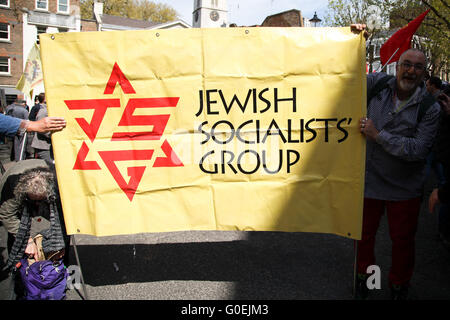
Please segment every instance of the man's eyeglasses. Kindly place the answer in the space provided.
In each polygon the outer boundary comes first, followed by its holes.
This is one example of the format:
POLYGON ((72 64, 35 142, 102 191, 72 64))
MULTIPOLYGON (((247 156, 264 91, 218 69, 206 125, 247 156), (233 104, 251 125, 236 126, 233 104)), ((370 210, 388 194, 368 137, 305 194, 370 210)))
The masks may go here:
POLYGON ((404 62, 399 65, 406 70, 408 70, 412 67, 414 67, 414 70, 417 71, 423 71, 425 68, 425 66, 421 64, 413 64, 408 62, 404 62))

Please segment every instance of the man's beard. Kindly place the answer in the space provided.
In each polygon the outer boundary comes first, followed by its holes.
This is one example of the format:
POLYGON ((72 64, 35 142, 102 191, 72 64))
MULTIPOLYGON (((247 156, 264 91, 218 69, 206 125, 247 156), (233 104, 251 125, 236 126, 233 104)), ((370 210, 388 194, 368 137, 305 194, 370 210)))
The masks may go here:
POLYGON ((417 85, 416 82, 409 82, 409 81, 405 79, 401 79, 403 80, 400 80, 399 85, 402 90, 408 92, 414 90, 417 85))

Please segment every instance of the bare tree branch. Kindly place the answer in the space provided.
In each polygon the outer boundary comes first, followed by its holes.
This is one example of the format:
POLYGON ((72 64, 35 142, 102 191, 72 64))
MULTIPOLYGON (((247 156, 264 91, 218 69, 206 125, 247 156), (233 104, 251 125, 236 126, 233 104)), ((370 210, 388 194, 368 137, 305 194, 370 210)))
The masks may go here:
POLYGON ((420 1, 428 7, 429 7, 431 11, 433 11, 434 14, 441 19, 447 24, 447 28, 450 29, 450 20, 449 22, 446 18, 439 14, 439 13, 434 6, 432 6, 429 2, 425 0, 422 0, 420 1))

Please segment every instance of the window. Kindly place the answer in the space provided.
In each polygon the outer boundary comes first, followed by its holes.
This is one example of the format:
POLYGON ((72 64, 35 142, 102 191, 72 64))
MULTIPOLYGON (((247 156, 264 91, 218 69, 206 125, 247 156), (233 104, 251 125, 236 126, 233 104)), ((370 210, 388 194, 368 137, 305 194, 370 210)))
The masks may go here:
POLYGON ((377 43, 376 42, 375 47, 374 57, 380 57, 380 53, 381 45, 377 43))
POLYGON ((5 23, 0 23, 0 41, 10 41, 10 28, 9 24, 5 23))
POLYGON ((5 74, 9 75, 10 73, 10 58, 8 57, 0 57, 0 74, 5 74))
POLYGON ((37 26, 37 44, 39 44, 39 35, 43 33, 46 33, 47 29, 47 27, 43 26, 37 26))
POLYGON ((392 63, 388 65, 387 68, 387 74, 392 75, 394 75, 395 77, 396 73, 396 63, 392 63))
POLYGON ((9 0, 0 0, 0 7, 9 7, 9 0))
POLYGON ((58 0, 58 12, 65 13, 69 13, 69 0, 58 0))
POLYGON ((47 10, 48 10, 48 0, 36 0, 36 9, 47 10))

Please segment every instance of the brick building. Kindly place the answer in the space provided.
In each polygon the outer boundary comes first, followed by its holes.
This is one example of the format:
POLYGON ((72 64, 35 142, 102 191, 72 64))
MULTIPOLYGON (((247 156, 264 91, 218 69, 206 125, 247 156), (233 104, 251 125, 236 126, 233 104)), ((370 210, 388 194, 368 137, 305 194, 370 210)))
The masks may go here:
MULTIPOLYGON (((94 2, 92 19, 80 19, 80 0, 0 0, 0 88, 6 95, 7 104, 11 103, 17 96, 24 96, 15 87, 22 74, 28 54, 35 42, 39 42, 39 34, 44 33, 123 30, 180 28, 191 28, 189 24, 181 20, 164 23, 157 23, 114 16, 103 13, 103 3, 98 0, 94 2)), ((302 17, 301 11, 294 9, 268 16, 260 26, 297 27, 309 26, 309 20, 302 17)), ((195 0, 194 4, 199 10, 216 11, 215 6, 221 8, 226 1, 218 0, 208 2, 195 0), (208 7, 211 2, 212 8, 208 7)), ((35 93, 44 92, 43 83, 42 86, 35 89, 35 93)), ((211 13, 205 15, 206 19, 212 19, 211 13)), ((27 101, 30 106, 34 101, 27 101)), ((226 23, 219 26, 227 26, 226 23)))
POLYGON ((14 88, 22 73, 23 61, 23 45, 21 40, 23 35, 23 27, 13 9, 11 9, 11 0, 0 0, 0 88, 4 89, 8 104, 14 99, 19 92, 14 88))
MULTIPOLYGON (((0 89, 3 89, 6 95, 7 104, 14 100, 18 96, 24 95, 15 89, 15 87, 23 71, 28 54, 33 46, 35 42, 39 42, 38 36, 42 33, 51 33, 80 31, 80 14, 79 0, 0 0, 0 89)), ((36 93, 44 91, 43 85, 35 89, 36 93)), ((29 106, 33 101, 28 101, 29 106)))
MULTIPOLYGON (((303 17, 301 11, 296 9, 292 9, 286 11, 271 15, 265 18, 261 25, 253 25, 247 27, 313 27, 310 19, 303 17)), ((236 23, 232 23, 229 27, 237 27, 236 23)), ((317 18, 316 14, 313 18, 317 18)))
MULTIPOLYGON (((93 18, 86 20, 80 18, 80 0, 0 0, 0 87, 6 96, 6 104, 10 104, 18 97, 23 97, 23 93, 17 90, 16 85, 22 74, 29 53, 34 44, 39 42, 39 34, 44 33, 120 30, 143 29, 187 28, 191 26, 181 20, 165 23, 159 23, 130 19, 103 14, 103 3, 96 1, 93 11, 93 18)), ((43 84, 34 89, 34 93, 44 92, 43 84)), ((34 101, 28 100, 28 105, 32 105, 34 101)))
POLYGON ((261 26, 266 27, 304 27, 304 20, 302 16, 301 11, 295 9, 291 9, 291 10, 279 13, 266 17, 261 26))

